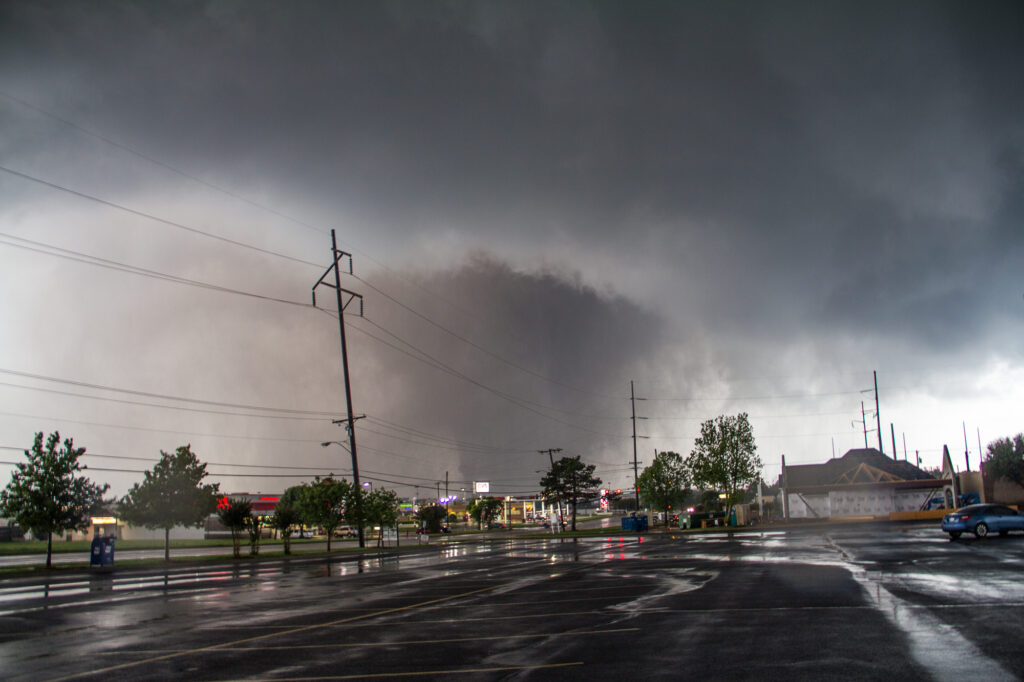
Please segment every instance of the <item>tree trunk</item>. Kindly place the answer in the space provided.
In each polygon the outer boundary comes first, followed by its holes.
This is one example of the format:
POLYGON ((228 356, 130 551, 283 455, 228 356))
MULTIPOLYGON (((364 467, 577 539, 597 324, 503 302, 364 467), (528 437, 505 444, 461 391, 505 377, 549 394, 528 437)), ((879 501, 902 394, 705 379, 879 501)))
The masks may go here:
POLYGON ((576 529, 577 509, 576 499, 574 499, 572 502, 572 524, 571 528, 575 533, 576 529))
POLYGON ((240 558, 240 544, 238 534, 236 529, 232 527, 231 531, 232 535, 233 549, 233 556, 236 560, 240 558))
POLYGON ((290 555, 290 538, 291 540, 290 533, 286 535, 283 534, 284 548, 284 555, 290 555))
POLYGON ((52 532, 48 534, 47 555, 46 564, 46 568, 49 569, 52 567, 52 560, 51 562, 52 554, 52 532))
POLYGON ((328 529, 327 534, 327 552, 329 553, 331 550, 331 536, 333 535, 333 531, 328 529))
POLYGON ((164 557, 165 561, 169 561, 169 532, 170 528, 165 528, 165 553, 164 557))

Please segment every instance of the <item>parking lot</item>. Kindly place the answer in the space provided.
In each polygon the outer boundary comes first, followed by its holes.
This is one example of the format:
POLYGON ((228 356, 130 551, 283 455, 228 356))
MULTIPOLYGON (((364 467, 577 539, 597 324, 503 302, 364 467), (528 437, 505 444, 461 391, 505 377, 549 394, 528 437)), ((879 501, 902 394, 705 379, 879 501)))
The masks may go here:
POLYGON ((328 561, 321 559, 72 578, 50 581, 8 581, 0 586, 0 665, 7 679, 346 679, 392 677, 487 679, 972 679, 999 680, 1024 678, 1024 587, 1019 578, 1024 562, 1024 535, 951 542, 933 526, 861 525, 740 533, 610 535, 585 539, 506 539, 432 549, 423 554, 328 561))

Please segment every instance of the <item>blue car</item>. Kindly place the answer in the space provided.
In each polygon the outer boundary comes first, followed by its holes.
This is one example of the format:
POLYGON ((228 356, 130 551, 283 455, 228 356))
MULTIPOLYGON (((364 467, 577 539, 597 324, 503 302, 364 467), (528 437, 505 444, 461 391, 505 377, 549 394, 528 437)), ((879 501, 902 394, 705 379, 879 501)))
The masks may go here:
POLYGON ((976 504, 967 506, 944 516, 941 525, 942 531, 948 533, 951 539, 957 539, 963 532, 972 532, 976 537, 981 538, 986 536, 991 532, 998 532, 1001 536, 1005 535, 1010 531, 1024 531, 1024 514, 1007 506, 994 504, 976 504))

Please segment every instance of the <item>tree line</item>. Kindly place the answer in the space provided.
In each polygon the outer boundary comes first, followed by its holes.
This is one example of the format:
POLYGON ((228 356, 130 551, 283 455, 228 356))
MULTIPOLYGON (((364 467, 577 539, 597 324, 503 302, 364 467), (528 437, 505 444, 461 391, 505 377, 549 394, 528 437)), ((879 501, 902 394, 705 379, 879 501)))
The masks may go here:
POLYGON ((75 446, 71 437, 62 442, 57 431, 44 440, 42 432, 36 433, 32 447, 24 452, 26 461, 16 464, 9 484, 0 494, 0 516, 12 519, 39 538, 47 537, 47 569, 52 566, 52 535, 88 529, 92 516, 113 513, 132 525, 164 530, 164 559, 169 559, 170 530, 177 526, 202 527, 209 516, 215 513, 232 533, 234 554, 238 558, 240 535, 249 534, 250 554, 257 554, 262 528, 276 528, 282 535, 286 554, 290 554, 292 528, 300 523, 325 529, 329 552, 333 532, 344 522, 359 528, 369 525, 393 527, 398 521, 399 501, 396 492, 382 488, 366 492, 346 481, 329 476, 288 488, 280 498, 273 515, 254 516, 250 501, 225 498, 217 483, 206 483, 206 463, 201 462, 188 444, 177 448, 173 454, 162 451, 160 460, 120 499, 104 497, 110 485, 93 483, 83 472, 88 468, 78 461, 87 449, 75 446))
MULTIPOLYGON (((693 487, 724 493, 728 515, 747 487, 759 478, 762 465, 756 451, 752 428, 746 412, 733 416, 721 416, 704 422, 687 459, 672 451, 657 453, 653 462, 637 477, 637 490, 642 501, 653 509, 665 511, 667 524, 670 510, 677 508, 691 495, 693 487)), ((599 497, 601 480, 594 475, 597 466, 584 464, 578 456, 563 458, 553 463, 550 469, 540 480, 543 495, 557 504, 561 513, 562 503, 571 518, 571 529, 576 530, 577 508, 579 504, 599 497)))

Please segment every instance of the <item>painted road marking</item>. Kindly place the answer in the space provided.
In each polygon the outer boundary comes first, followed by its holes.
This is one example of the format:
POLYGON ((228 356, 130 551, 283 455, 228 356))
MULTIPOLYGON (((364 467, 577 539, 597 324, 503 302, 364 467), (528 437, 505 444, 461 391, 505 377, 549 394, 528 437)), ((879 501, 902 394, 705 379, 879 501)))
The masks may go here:
MULTIPOLYGON (((349 648, 358 647, 388 647, 399 645, 405 646, 439 644, 518 639, 534 639, 560 637, 574 637, 590 635, 613 634, 640 631, 638 627, 566 632, 536 633, 452 638, 417 640, 404 640, 380 642, 354 642, 350 643, 334 642, 327 644, 305 644, 250 647, 234 647, 224 650, 229 653, 251 651, 260 651, 349 648)), ((112 650, 101 653, 109 655, 121 655, 125 654, 146 655, 174 652, 192 652, 192 649, 152 649, 148 650, 112 650)))
POLYGON ((162 655, 102 668, 72 674, 56 678, 52 678, 51 682, 59 682, 89 675, 100 675, 110 672, 140 666, 193 654, 221 649, 280 636, 302 633, 377 616, 406 611, 490 591, 502 585, 496 585, 400 607, 396 607, 375 612, 336 620, 325 623, 298 627, 283 631, 264 634, 227 642, 162 655))

